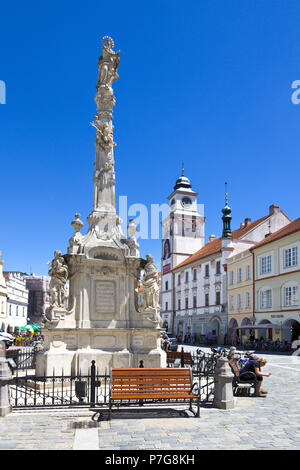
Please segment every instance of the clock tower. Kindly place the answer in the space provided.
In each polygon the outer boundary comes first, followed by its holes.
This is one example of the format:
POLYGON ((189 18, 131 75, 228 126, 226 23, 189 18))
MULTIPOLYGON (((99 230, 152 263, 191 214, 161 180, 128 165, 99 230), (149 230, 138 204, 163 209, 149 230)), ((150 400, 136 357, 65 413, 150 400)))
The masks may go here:
POLYGON ((161 308, 162 326, 170 331, 173 323, 173 314, 178 306, 174 306, 175 292, 175 283, 172 269, 204 246, 204 205, 197 205, 197 199, 198 193, 192 190, 190 181, 184 174, 184 169, 182 169, 182 174, 177 180, 173 191, 168 198, 170 211, 168 216, 162 222, 162 256, 161 301, 161 308))

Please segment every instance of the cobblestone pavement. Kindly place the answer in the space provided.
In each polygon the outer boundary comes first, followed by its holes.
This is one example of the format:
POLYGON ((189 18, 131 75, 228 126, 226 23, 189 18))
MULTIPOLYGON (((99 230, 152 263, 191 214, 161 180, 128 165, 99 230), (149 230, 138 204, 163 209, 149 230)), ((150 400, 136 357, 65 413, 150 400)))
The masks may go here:
POLYGON ((300 414, 299 410, 300 386, 300 358, 281 355, 267 355, 268 363, 264 370, 272 373, 272 377, 264 379, 264 387, 269 390, 268 398, 237 398, 236 408, 228 411, 214 409, 208 406, 201 408, 201 418, 194 418, 189 412, 182 413, 167 406, 154 413, 142 408, 120 413, 115 411, 112 421, 92 421, 93 412, 89 410, 49 410, 15 411, 4 418, 0 418, 0 449, 112 449, 116 450, 139 449, 157 450, 161 449, 178 450, 217 449, 273 449, 300 450, 300 414))

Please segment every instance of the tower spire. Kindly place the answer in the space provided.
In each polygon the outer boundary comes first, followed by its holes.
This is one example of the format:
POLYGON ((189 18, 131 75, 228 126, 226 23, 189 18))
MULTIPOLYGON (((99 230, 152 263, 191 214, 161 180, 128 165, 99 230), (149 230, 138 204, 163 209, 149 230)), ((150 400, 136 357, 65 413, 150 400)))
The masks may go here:
POLYGON ((228 239, 232 239, 231 226, 231 218, 232 220, 231 213, 231 209, 228 204, 227 182, 225 182, 225 205, 223 209, 222 210, 223 215, 222 217, 223 223, 223 227, 222 238, 228 239))

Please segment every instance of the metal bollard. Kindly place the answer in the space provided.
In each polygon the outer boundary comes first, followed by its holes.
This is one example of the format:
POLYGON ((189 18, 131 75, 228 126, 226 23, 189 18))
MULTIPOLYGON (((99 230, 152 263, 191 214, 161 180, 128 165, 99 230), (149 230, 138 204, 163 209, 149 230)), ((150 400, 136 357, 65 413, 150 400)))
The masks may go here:
POLYGON ((224 409, 231 409, 235 407, 235 403, 236 401, 233 396, 232 383, 232 373, 229 364, 228 359, 223 356, 218 359, 215 369, 214 378, 214 395, 213 406, 217 408, 224 409))
POLYGON ((10 404, 9 395, 9 384, 12 379, 12 374, 6 358, 6 347, 5 342, 1 341, 0 344, 0 416, 4 417, 13 410, 10 404))

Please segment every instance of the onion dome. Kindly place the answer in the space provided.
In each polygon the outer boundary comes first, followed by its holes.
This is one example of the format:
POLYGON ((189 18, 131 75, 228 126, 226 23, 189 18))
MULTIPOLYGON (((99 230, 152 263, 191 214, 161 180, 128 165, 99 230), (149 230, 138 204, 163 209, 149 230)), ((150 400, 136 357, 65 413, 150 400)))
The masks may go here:
POLYGON ((184 168, 182 168, 182 175, 178 178, 174 187, 174 191, 175 190, 182 188, 187 189, 191 189, 191 184, 189 179, 185 176, 184 175, 184 168))

